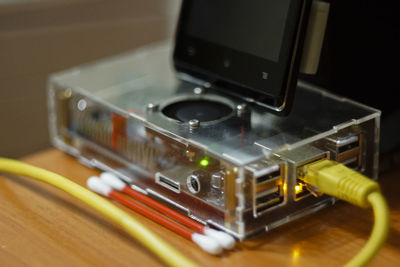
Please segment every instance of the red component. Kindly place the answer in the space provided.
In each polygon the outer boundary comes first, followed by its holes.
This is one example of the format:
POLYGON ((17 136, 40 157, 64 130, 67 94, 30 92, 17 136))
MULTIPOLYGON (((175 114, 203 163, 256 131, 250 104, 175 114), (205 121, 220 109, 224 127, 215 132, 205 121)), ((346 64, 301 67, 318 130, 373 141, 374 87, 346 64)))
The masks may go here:
POLYGON ((160 203, 134 190, 128 186, 127 186, 121 191, 123 192, 135 199, 160 212, 161 213, 166 215, 170 217, 188 227, 198 232, 203 233, 204 225, 193 220, 179 213, 160 203))
POLYGON ((119 141, 121 137, 126 138, 126 123, 127 125, 126 119, 124 116, 114 113, 111 116, 112 123, 112 127, 111 144, 113 149, 117 149, 118 145, 118 139, 119 141))
POLYGON ((185 228, 174 221, 157 213, 154 211, 134 201, 115 191, 111 191, 109 196, 124 205, 139 213, 148 218, 162 225, 184 237, 192 241, 192 235, 194 232, 190 230, 185 228))

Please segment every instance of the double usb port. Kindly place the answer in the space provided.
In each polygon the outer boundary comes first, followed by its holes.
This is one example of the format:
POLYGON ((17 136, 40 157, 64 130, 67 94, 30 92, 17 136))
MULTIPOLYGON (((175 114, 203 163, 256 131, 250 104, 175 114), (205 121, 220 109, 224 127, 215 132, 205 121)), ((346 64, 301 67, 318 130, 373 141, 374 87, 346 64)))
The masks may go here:
POLYGON ((327 138, 328 143, 327 145, 329 149, 333 152, 332 155, 332 159, 345 165, 350 168, 357 170, 362 167, 362 147, 363 133, 352 133, 350 132, 346 135, 334 138, 327 138))
POLYGON ((281 168, 281 164, 274 164, 258 170, 253 170, 253 213, 254 217, 260 216, 267 211, 283 202, 283 186, 281 168))

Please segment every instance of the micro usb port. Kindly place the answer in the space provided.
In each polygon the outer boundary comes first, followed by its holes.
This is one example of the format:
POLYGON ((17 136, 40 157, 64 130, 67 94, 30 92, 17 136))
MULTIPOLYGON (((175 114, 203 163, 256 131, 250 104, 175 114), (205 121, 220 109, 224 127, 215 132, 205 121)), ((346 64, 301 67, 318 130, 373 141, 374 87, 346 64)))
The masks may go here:
POLYGON ((160 173, 156 173, 155 178, 155 182, 160 185, 176 193, 180 193, 180 183, 165 176, 160 173))

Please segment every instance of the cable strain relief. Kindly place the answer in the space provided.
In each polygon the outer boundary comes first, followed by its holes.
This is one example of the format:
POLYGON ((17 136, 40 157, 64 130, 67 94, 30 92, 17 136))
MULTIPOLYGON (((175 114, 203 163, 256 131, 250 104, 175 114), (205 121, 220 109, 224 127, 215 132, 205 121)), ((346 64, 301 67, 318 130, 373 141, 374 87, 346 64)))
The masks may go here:
POLYGON ((360 176, 346 176, 341 178, 338 184, 338 198, 342 199, 356 205, 363 207, 369 207, 370 205, 368 199, 368 195, 373 192, 378 191, 379 193, 380 189, 379 184, 374 181, 364 177, 360 176))
POLYGON ((308 184, 315 186, 319 192, 344 200, 361 207, 369 207, 368 195, 375 191, 380 192, 379 184, 358 172, 345 166, 343 164, 329 160, 321 160, 321 161, 305 166, 302 170, 302 175, 304 172, 303 180, 308 184))

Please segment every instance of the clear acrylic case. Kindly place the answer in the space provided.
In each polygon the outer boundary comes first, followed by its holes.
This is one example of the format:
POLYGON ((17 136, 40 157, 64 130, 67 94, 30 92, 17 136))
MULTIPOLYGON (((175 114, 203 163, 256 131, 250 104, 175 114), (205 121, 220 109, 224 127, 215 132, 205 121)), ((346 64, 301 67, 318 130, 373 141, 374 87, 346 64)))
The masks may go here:
MULTIPOLYGON (((280 117, 268 113, 231 96, 221 95, 218 90, 208 84, 182 73, 176 74, 171 63, 171 46, 167 43, 147 46, 132 52, 52 75, 49 81, 50 131, 53 144, 58 148, 76 157, 85 164, 102 170, 115 172, 131 184, 133 188, 201 222, 226 231, 241 239, 271 229, 334 203, 336 199, 326 196, 314 196, 312 191, 297 178, 297 169, 303 165, 322 158, 329 158, 343 163, 358 170, 373 179, 377 179, 380 111, 334 95, 312 85, 299 82, 292 111, 288 117, 280 117), (189 118, 188 122, 180 122, 168 117, 167 107, 182 100, 191 101, 211 101, 227 109, 226 115, 212 122, 199 122, 189 118)), ((203 112, 210 112, 206 107, 203 112)))

